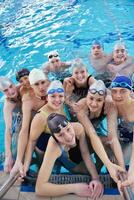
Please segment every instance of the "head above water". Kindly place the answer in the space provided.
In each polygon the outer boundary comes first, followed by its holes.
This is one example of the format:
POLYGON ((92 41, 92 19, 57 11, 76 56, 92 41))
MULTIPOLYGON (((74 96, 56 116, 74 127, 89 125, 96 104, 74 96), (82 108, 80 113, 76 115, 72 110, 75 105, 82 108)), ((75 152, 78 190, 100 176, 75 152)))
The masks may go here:
POLYGON ((53 113, 49 115, 47 119, 48 126, 52 134, 58 133, 63 129, 61 128, 65 128, 68 124, 69 122, 65 116, 60 114, 54 113, 53 113))
POLYGON ((29 79, 30 85, 33 85, 37 82, 43 80, 47 80, 47 78, 43 72, 42 70, 34 68, 33 71, 32 69, 29 75, 29 79))
POLYGON ((56 80, 55 80, 51 82, 47 90, 47 94, 50 95, 48 94, 60 93, 64 93, 64 89, 62 83, 60 81, 56 80))
POLYGON ((16 73, 16 80, 19 82, 21 78, 25 76, 29 76, 30 71, 28 69, 24 68, 20 70, 16 73))
POLYGON ((123 76, 119 75, 121 76, 116 76, 112 81, 110 88, 112 89, 115 88, 119 88, 117 87, 121 88, 125 88, 131 90, 132 90, 132 83, 131 79, 126 76, 123 76))
POLYGON ((107 94, 107 89, 103 81, 101 80, 97 80, 96 82, 92 84, 89 88, 89 91, 88 92, 92 94, 94 94, 98 93, 99 95, 104 96, 107 94))
POLYGON ((12 80, 9 79, 9 78, 2 76, 0 78, 0 91, 2 91, 2 92, 6 89, 12 84, 13 84, 12 80))
POLYGON ((60 61, 60 59, 59 55, 57 51, 52 51, 48 53, 48 59, 50 63, 53 59, 54 58, 59 59, 60 61))

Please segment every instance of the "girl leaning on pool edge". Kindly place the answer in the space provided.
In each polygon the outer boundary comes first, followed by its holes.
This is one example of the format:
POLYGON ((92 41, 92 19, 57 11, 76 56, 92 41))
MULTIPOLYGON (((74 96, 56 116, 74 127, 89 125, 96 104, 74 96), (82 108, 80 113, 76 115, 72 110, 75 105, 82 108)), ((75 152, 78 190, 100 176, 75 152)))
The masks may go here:
POLYGON ((121 170, 121 168, 110 161, 104 148, 102 142, 104 142, 104 144, 110 144, 112 150, 117 160, 119 165, 123 168, 125 168, 124 163, 123 155, 122 152, 118 139, 116 131, 116 126, 112 122, 112 120, 114 116, 114 110, 112 106, 105 111, 106 99, 105 100, 106 94, 106 88, 103 82, 99 80, 98 80, 89 87, 89 89, 88 94, 86 98, 81 100, 81 103, 80 100, 78 104, 83 104, 83 108, 82 105, 79 107, 81 108, 78 113, 77 111, 77 116, 79 121, 84 127, 88 137, 90 138, 92 146, 97 154, 108 169, 109 172, 114 181, 118 183, 118 179, 117 172, 121 170), (99 124, 104 117, 107 117, 108 123, 108 130, 109 134, 105 135, 98 135, 96 124, 94 124, 94 120, 99 120, 99 124), (102 141, 101 143, 101 139, 103 139, 102 141))
POLYGON ((39 172, 36 185, 36 194, 43 196, 58 196, 73 193, 79 196, 85 196, 94 199, 100 198, 103 194, 103 187, 99 180, 95 166, 91 160, 85 138, 84 130, 83 126, 79 123, 69 123, 69 122, 65 116, 57 113, 52 113, 48 116, 47 120, 48 126, 51 132, 51 136, 48 142, 47 148, 44 157, 44 159, 39 172), (55 162, 58 159, 63 160, 67 162, 68 158, 68 151, 76 146, 76 139, 79 140, 79 143, 82 156, 87 168, 88 172, 91 173, 92 179, 92 181, 88 184, 84 183, 62 184, 64 185, 55 184, 48 182, 55 162))

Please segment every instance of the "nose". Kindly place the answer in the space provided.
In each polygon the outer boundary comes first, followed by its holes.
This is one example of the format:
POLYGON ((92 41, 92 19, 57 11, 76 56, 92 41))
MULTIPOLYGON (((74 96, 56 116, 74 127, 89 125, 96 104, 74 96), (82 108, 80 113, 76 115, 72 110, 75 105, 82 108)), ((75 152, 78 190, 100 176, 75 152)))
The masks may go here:
POLYGON ((45 89, 44 83, 39 85, 39 90, 41 91, 45 89))
POLYGON ((80 73, 78 73, 78 77, 81 78, 82 76, 82 74, 80 73))
POLYGON ((23 84, 25 85, 29 84, 29 81, 28 80, 24 80, 23 84))
POLYGON ((66 132, 64 135, 66 141, 70 141, 70 140, 72 137, 72 135, 66 132))
POLYGON ((9 91, 8 91, 10 95, 14 94, 15 93, 14 89, 9 89, 9 91))
POLYGON ((57 96, 56 98, 55 96, 55 101, 58 102, 62 101, 61 100, 59 96, 57 96))
POLYGON ((98 106, 97 105, 97 102, 96 101, 92 101, 91 105, 94 107, 98 106))

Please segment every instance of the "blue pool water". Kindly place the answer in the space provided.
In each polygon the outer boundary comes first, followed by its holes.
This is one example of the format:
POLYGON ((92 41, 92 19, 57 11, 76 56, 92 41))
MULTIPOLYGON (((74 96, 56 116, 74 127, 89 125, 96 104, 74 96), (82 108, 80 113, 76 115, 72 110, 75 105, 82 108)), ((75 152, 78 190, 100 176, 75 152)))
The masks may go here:
MULTIPOLYGON (((47 61, 47 53, 52 50, 58 50, 62 60, 71 60, 78 57, 83 58, 86 64, 89 65, 88 60, 88 55, 91 44, 93 40, 100 40, 103 42, 106 52, 111 52, 114 44, 119 39, 125 42, 127 46, 130 55, 134 55, 134 47, 133 43, 134 37, 134 0, 98 0, 94 1, 86 0, 44 0, 40 1, 36 0, 0 0, 0 75, 5 75, 12 78, 15 81, 14 77, 16 70, 25 67, 31 70, 34 67, 40 68, 43 63, 47 61)), ((0 152, 4 150, 4 126, 2 114, 3 97, 0 93, 0 152)))

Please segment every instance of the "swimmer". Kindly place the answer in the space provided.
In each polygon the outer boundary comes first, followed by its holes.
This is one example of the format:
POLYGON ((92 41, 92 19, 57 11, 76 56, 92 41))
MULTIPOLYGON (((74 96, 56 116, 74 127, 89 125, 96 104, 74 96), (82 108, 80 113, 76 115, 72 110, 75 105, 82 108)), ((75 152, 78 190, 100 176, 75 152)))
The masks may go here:
POLYGON ((55 112, 66 115, 65 114, 63 106, 64 100, 64 89, 61 82, 59 81, 52 81, 49 86, 46 93, 47 95, 47 102, 38 112, 34 117, 31 124, 30 133, 27 149, 26 154, 26 156, 25 161, 26 159, 27 170, 28 170, 31 160, 33 151, 35 148, 36 147, 37 152, 41 154, 44 154, 47 144, 48 140, 50 136, 50 131, 47 125, 47 118, 50 113, 55 112))
POLYGON ((15 86, 13 82, 9 78, 2 76, 0 78, 0 90, 5 96, 6 97, 4 101, 4 106, 3 110, 5 125, 5 158, 4 167, 4 171, 8 173, 11 171, 14 161, 12 150, 12 130, 12 123, 13 117, 12 119, 14 109, 17 107, 19 107, 21 110, 21 96, 19 91, 19 87, 15 86))
POLYGON ((131 57, 127 55, 127 51, 126 46, 122 43, 118 43, 116 44, 115 44, 113 52, 113 58, 111 62, 111 63, 108 64, 107 69, 111 74, 111 75, 113 78, 117 75, 122 75, 127 76, 131 78, 131 77, 134 72, 134 58, 131 57))
POLYGON ((124 76, 116 76, 113 80, 111 84, 111 92, 112 98, 117 108, 117 117, 121 123, 121 125, 123 128, 124 132, 122 132, 119 136, 124 154, 125 159, 129 162, 131 156, 130 166, 129 168, 127 180, 121 185, 125 186, 134 184, 133 168, 134 166, 134 143, 133 139, 134 127, 134 99, 132 96, 133 93, 132 88, 132 83, 130 79, 128 77, 124 76), (125 133, 125 129, 127 130, 125 133))
POLYGON ((30 85, 29 78, 28 79, 30 71, 28 69, 24 68, 16 72, 16 79, 20 84, 20 92, 22 97, 24 92, 25 94, 25 91, 30 89, 30 85))
POLYGON ((125 168, 124 163, 122 151, 120 146, 116 132, 116 127, 112 122, 112 121, 114 114, 114 107, 112 106, 107 110, 105 110, 105 107, 109 102, 106 101, 106 94, 107 90, 103 82, 104 81, 98 80, 89 87, 88 93, 86 99, 82 99, 80 103, 78 104, 82 103, 83 107, 80 108, 82 109, 78 111, 77 116, 79 121, 84 127, 88 137, 89 137, 92 145, 95 151, 107 168, 111 176, 114 180, 116 182, 118 182, 117 171, 122 169, 125 168), (118 166, 112 163, 109 159, 106 153, 102 144, 102 143, 106 145, 105 146, 109 145, 113 152, 120 166, 118 166), (101 129, 98 133, 98 129, 101 123, 105 118, 107 118, 108 128, 108 132, 104 133, 103 133, 101 129))
MULTIPOLYGON (((97 199, 103 196, 103 187, 100 181, 99 180, 97 172, 95 167, 92 161, 91 160, 90 156, 86 142, 85 136, 84 129, 80 123, 70 123, 64 115, 59 114, 55 113, 51 113, 48 117, 47 119, 47 123, 50 130, 50 134, 51 136, 49 140, 48 144, 40 170, 38 176, 36 184, 36 194, 42 196, 51 196, 53 197, 73 193, 79 196, 84 197, 89 197, 92 199, 97 199), (86 167, 92 178, 91 182, 88 183, 90 184, 82 183, 65 184, 61 185, 55 184, 49 182, 50 174, 52 173, 52 169, 56 160, 59 159, 63 162, 70 162, 68 158, 68 151, 76 146, 76 140, 79 140, 80 149, 82 154, 83 159, 85 163, 86 167)), ((72 164, 72 167, 76 167, 75 164, 72 164)))
POLYGON ((88 92, 88 89, 90 85, 96 81, 92 75, 89 75, 86 67, 82 61, 81 59, 76 59, 72 66, 72 76, 64 80, 64 86, 66 94, 66 104, 73 110, 77 105, 77 103, 80 99, 85 98, 88 92))
POLYGON ((63 81, 66 77, 70 76, 69 66, 70 68, 71 66, 71 62, 62 62, 60 59, 59 55, 57 51, 52 51, 48 53, 48 62, 44 65, 42 69, 44 73, 48 76, 48 78, 50 81, 57 80, 63 81))
POLYGON ((111 61, 112 58, 111 55, 106 55, 104 52, 104 48, 102 43, 98 41, 95 41, 92 43, 91 52, 89 56, 89 61, 97 74, 101 74, 99 73, 104 74, 102 73, 106 72, 106 68, 107 64, 111 61))
POLYGON ((22 102, 22 109, 23 117, 22 126, 19 134, 18 143, 17 156, 15 164, 10 174, 12 175, 16 173, 19 169, 20 168, 22 168, 23 164, 23 160, 24 158, 28 140, 29 136, 29 132, 31 121, 33 117, 32 115, 36 113, 41 107, 47 103, 46 94, 47 89, 49 84, 49 82, 47 79, 47 78, 41 70, 37 69, 33 69, 30 73, 29 76, 29 80, 31 87, 29 91, 30 92, 26 91, 23 95, 22 102))

